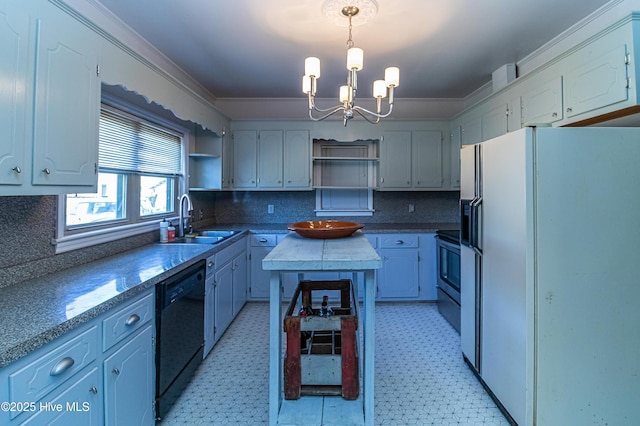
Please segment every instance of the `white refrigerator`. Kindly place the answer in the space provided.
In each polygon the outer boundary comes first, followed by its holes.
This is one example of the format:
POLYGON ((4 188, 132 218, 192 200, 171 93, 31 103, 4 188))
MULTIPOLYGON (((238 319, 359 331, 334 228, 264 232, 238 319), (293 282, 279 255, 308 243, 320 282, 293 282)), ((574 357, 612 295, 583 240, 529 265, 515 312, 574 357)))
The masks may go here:
POLYGON ((471 227, 466 243, 461 244, 461 345, 464 356, 518 425, 632 425, 640 419, 640 198, 640 128, 526 128, 482 143, 463 147, 461 153, 461 194, 462 230, 471 227))

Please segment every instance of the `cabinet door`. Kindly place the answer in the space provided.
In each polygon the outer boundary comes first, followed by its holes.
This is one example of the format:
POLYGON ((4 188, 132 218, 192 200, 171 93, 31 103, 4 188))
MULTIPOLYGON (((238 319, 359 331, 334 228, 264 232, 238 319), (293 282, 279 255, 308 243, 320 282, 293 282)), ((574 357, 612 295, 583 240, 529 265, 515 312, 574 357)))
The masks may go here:
POLYGON ((212 273, 206 280, 205 287, 204 331, 204 348, 203 355, 205 358, 214 346, 215 342, 215 277, 212 273))
POLYGON ((233 266, 233 316, 235 317, 243 307, 247 299, 247 265, 246 252, 242 253, 232 260, 233 266))
POLYGON ((215 274, 215 306, 214 310, 215 324, 215 341, 219 340, 222 335, 233 319, 233 262, 229 262, 224 266, 217 270, 215 274))
POLYGON ((153 425, 155 421, 153 406, 155 394, 153 327, 150 323, 146 328, 125 343, 104 361, 103 367, 105 391, 104 399, 105 403, 105 425, 113 425, 133 424, 140 425, 153 425))
POLYGON ((235 188, 256 188, 257 172, 256 166, 257 156, 257 132, 252 130, 244 131, 234 131, 233 142, 233 179, 232 186, 235 188))
POLYGON ((568 118, 603 107, 627 100, 629 91, 627 79, 626 45, 622 44, 611 50, 607 49, 605 53, 595 57, 587 63, 565 74, 565 87, 564 94, 566 106, 566 114, 568 118))
POLYGON ((268 131, 260 131, 259 138, 257 163, 258 175, 258 188, 282 188, 283 184, 283 132, 280 130, 270 130, 268 131))
POLYGON ((522 128, 522 111, 521 98, 522 97, 518 96, 511 100, 508 105, 507 124, 507 132, 511 132, 522 128))
POLYGON ((17 2, 3 2, 0 6, 0 73, 3 77, 2 86, 0 90, 0 136, 0 185, 19 185, 23 183, 23 177, 26 172, 25 151, 24 153, 27 103, 27 89, 31 83, 28 74, 29 53, 31 45, 29 35, 30 31, 29 16, 24 10, 24 6, 17 2))
POLYGON ((462 144, 462 131, 461 126, 456 124, 452 126, 451 133, 450 160, 450 180, 452 189, 460 189, 460 151, 462 144))
POLYGON ((380 299, 417 299, 419 296, 419 266, 418 262, 419 258, 417 249, 386 249, 380 248, 379 253, 383 260, 382 268, 378 272, 378 293, 377 297, 380 299))
POLYGON ((98 35, 74 19, 70 19, 63 11, 55 11, 61 15, 58 20, 37 21, 37 30, 38 36, 36 57, 37 63, 35 89, 33 160, 32 181, 33 185, 87 186, 87 192, 97 187, 98 140, 98 130, 100 103, 100 83, 97 76, 98 64, 96 49, 98 35))
POLYGON ((442 133, 438 131, 414 131, 412 134, 412 152, 413 188, 441 188, 443 184, 442 149, 442 133))
MULTIPOLYGON (((37 426, 41 425, 54 426, 99 426, 104 424, 102 420, 102 397, 99 387, 99 371, 97 367, 93 367, 76 381, 61 387, 62 391, 48 395, 46 399, 38 402, 32 401, 19 401, 25 403, 36 402, 37 413, 26 421, 19 424, 37 426), (41 404, 49 404, 48 407, 61 407, 61 409, 41 409, 41 404)), ((145 424, 152 425, 153 423, 149 421, 145 424)))
POLYGON ((538 123, 551 123, 563 119, 562 77, 558 77, 537 85, 536 83, 535 88, 524 93, 521 98, 522 104, 522 120, 525 124, 538 123))
POLYGON ((308 130, 291 130, 285 132, 284 151, 284 187, 290 189, 311 189, 311 142, 308 130))
POLYGON ((475 118, 470 118, 463 121, 462 126, 462 145, 473 144, 478 143, 482 141, 482 122, 480 117, 475 118))
POLYGON ((233 165, 233 147, 232 138, 225 134, 222 138, 222 189, 229 189, 232 187, 233 165))
POLYGON ((380 160, 380 188, 411 188, 411 131, 385 131, 380 145, 381 149, 380 160))
POLYGON ((250 284, 249 295, 252 300, 268 300, 270 295, 270 271, 266 271, 262 269, 262 261, 267 254, 271 251, 273 247, 251 247, 250 252, 250 284))
POLYGON ((496 107, 486 112, 482 117, 482 140, 488 140, 507 133, 507 114, 508 108, 506 104, 501 104, 496 107))

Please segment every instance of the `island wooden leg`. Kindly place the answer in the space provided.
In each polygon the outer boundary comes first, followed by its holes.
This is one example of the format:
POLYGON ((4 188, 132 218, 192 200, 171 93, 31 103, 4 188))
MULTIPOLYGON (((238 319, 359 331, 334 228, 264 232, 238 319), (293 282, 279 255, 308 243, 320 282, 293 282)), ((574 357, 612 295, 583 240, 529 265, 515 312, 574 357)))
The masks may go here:
POLYGON ((277 425, 282 396, 281 382, 282 372, 281 348, 282 340, 281 335, 282 325, 281 288, 281 274, 277 271, 272 271, 270 281, 270 356, 269 375, 270 379, 269 386, 269 424, 273 426, 277 425))

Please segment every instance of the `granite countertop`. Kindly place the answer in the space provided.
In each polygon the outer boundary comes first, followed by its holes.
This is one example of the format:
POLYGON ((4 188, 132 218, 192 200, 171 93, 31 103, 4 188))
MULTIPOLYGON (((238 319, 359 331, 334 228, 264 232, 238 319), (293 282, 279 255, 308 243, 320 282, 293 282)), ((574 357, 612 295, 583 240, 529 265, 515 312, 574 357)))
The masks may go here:
MULTIPOLYGON (((0 369, 71 330, 85 323, 134 296, 154 286, 159 282, 228 246, 247 233, 241 232, 215 246, 203 244, 153 244, 41 277, 3 288, 0 305, 0 369)), ((364 233, 379 233, 386 232, 409 233, 434 232, 440 229, 457 229, 459 224, 365 223, 364 233)), ((206 228, 245 231, 260 233, 289 232, 286 224, 222 224, 206 228)))
POLYGON ((204 244, 153 244, 41 277, 3 288, 0 305, 0 368, 5 366, 71 330, 85 323, 178 272, 228 246, 245 234, 241 233, 215 246, 204 244))

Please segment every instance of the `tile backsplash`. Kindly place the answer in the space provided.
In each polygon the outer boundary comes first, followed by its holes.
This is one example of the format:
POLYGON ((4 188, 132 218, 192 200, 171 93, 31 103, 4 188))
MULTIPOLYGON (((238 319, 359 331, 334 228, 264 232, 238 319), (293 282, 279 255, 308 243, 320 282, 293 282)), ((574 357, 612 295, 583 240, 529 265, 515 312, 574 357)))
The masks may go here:
MULTIPOLYGON (((55 247, 51 242, 56 232, 57 196, 24 196, 20 197, 0 197, 0 235, 4 236, 0 247, 0 288, 15 283, 95 260, 158 241, 159 232, 152 232, 61 254, 55 254, 55 247)), ((256 224, 283 224, 315 219, 315 191, 285 191, 281 192, 235 191, 222 192, 193 193, 195 225, 256 224), (268 213, 268 205, 273 205, 273 213, 268 213)), ((459 192, 374 192, 374 215, 361 217, 333 217, 333 219, 354 220, 363 223, 457 223, 459 217, 458 206, 459 192), (409 205, 413 206, 414 212, 409 212, 409 205)))

